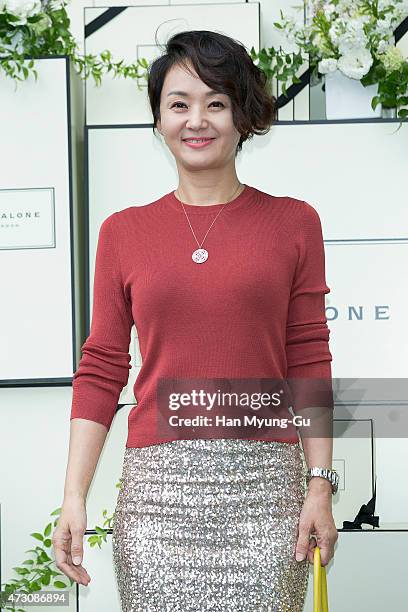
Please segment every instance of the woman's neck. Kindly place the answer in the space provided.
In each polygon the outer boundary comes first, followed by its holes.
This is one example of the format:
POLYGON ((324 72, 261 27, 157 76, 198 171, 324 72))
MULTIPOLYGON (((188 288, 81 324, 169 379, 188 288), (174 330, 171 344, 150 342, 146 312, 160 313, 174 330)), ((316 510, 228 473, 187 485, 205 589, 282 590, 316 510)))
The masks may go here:
POLYGON ((245 187, 239 180, 236 175, 221 183, 214 181, 210 183, 195 184, 188 181, 179 180, 179 184, 175 192, 175 196, 181 201, 193 205, 202 206, 211 205, 215 203, 224 203, 228 202, 239 195, 245 187))

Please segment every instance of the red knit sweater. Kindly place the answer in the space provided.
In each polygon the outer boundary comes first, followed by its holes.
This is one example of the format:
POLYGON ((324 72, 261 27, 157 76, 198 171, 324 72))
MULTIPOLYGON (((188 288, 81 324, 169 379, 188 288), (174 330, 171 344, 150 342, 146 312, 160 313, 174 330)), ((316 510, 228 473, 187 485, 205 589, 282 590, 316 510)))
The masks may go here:
MULTIPOLYGON (((200 244, 217 213, 222 210, 203 243, 209 254, 207 261, 197 264, 190 258, 197 246, 181 203, 172 191, 147 205, 129 207, 107 217, 100 227, 95 264, 92 323, 89 335, 82 347, 82 357, 74 375, 71 417, 96 421, 110 428, 122 388, 127 384, 131 358, 129 352, 131 327, 135 324, 143 363, 134 386, 136 404, 129 413, 127 447, 142 447, 177 439, 230 437, 294 443, 299 439, 296 427, 291 423, 284 427, 233 428, 211 425, 185 428, 169 425, 169 418, 183 413, 169 409, 157 392, 164 380, 165 392, 179 389, 176 379, 212 381, 211 391, 231 389, 231 381, 239 380, 241 392, 247 384, 249 394, 255 388, 250 383, 272 379, 287 379, 292 392, 290 404, 297 411, 308 405, 333 406, 331 384, 325 395, 299 389, 289 383, 291 379, 323 379, 331 383, 331 355, 329 348, 329 331, 325 314, 325 294, 331 292, 325 281, 325 258, 321 225, 318 213, 310 204, 292 197, 270 195, 247 184, 241 194, 229 203, 206 206, 183 204, 200 244)), ((216 414, 208 409, 188 407, 182 415, 211 417, 216 414)), ((285 408, 281 414, 291 419, 293 415, 285 408)))

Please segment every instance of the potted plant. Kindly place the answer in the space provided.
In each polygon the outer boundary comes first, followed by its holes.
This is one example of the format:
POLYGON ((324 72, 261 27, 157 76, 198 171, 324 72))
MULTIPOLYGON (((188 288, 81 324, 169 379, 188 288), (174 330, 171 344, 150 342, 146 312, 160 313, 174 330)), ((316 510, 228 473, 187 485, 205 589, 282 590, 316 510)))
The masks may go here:
POLYGON ((288 42, 297 45, 298 53, 287 53, 277 49, 262 50, 260 54, 252 54, 253 59, 263 57, 261 64, 268 65, 269 76, 274 75, 286 85, 290 77, 294 83, 298 82, 293 60, 304 55, 309 58, 312 80, 317 81, 322 75, 325 81, 326 105, 326 118, 331 119, 378 116, 382 112, 383 116, 389 114, 389 109, 394 109, 394 114, 401 118, 408 117, 408 110, 400 107, 408 104, 408 62, 395 44, 394 30, 408 15, 408 0, 330 0, 304 0, 303 6, 295 7, 304 11, 305 17, 303 24, 294 16, 285 17, 281 11, 281 21, 273 23, 275 27, 285 33, 288 42), (279 64, 274 60, 279 56, 279 64))

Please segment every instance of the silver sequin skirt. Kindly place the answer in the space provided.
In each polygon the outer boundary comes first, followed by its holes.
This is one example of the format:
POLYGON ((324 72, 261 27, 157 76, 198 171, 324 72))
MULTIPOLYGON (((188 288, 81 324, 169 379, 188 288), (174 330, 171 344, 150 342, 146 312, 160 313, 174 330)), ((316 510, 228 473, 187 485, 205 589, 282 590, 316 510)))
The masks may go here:
POLYGON ((300 444, 234 439, 191 439, 174 441, 141 448, 125 448, 122 477, 113 523, 112 543, 114 568, 123 612, 302 612, 308 583, 309 565, 307 558, 299 563, 295 558, 299 517, 305 494, 305 469, 300 444))

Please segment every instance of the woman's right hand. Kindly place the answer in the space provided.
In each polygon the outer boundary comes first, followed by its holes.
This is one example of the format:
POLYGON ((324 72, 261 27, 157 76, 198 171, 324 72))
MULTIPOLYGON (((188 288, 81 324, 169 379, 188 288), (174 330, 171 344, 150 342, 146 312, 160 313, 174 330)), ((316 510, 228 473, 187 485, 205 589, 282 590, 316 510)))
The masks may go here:
POLYGON ((69 496, 64 499, 60 516, 52 536, 52 540, 57 568, 70 578, 79 584, 87 586, 91 578, 85 569, 82 565, 83 555, 83 538, 87 522, 85 500, 79 496, 69 496), (74 558, 76 562, 79 557, 78 563, 74 563, 74 558))

